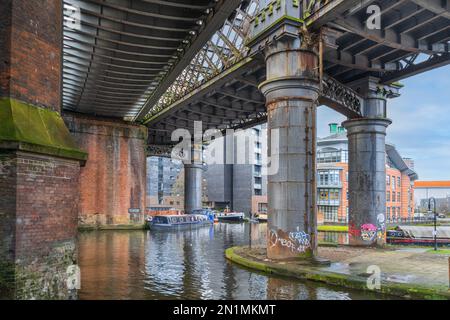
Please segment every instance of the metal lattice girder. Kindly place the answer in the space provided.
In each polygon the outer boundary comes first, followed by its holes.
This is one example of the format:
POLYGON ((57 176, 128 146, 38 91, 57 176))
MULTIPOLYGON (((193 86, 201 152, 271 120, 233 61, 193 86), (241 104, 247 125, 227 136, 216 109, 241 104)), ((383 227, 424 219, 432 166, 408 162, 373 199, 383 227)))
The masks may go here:
POLYGON ((258 8, 258 0, 253 0, 246 4, 245 9, 242 6, 237 9, 231 19, 227 20, 224 25, 220 28, 200 51, 188 66, 160 99, 157 104, 152 107, 146 117, 146 119, 150 119, 171 104, 183 97, 189 92, 194 90, 221 72, 231 67, 241 60, 247 55, 248 51, 245 45, 249 31, 250 22, 258 8), (204 70, 200 73, 196 70, 204 70))

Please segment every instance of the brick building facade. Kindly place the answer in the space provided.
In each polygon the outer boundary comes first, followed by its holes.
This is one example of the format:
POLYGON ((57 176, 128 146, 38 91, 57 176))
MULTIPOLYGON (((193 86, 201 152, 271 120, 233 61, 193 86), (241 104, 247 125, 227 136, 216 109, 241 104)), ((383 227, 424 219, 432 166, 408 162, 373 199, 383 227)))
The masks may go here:
MULTIPOLYGON (((330 136, 318 140, 318 150, 317 161, 318 165, 317 180, 318 192, 317 190, 318 220, 319 223, 348 223, 348 142, 345 130, 336 124, 330 124, 330 136)), ((386 216, 387 220, 395 220, 399 218, 413 217, 414 213, 414 182, 417 178, 417 174, 407 165, 413 162, 409 159, 403 159, 393 145, 386 144, 386 216)))

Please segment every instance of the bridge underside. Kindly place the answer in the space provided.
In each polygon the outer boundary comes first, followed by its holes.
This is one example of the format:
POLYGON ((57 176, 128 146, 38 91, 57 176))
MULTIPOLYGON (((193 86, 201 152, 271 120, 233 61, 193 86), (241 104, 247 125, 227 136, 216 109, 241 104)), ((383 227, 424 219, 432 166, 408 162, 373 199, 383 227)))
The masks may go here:
MULTIPOLYGON (((350 118, 358 118, 361 99, 357 93, 360 89, 355 85, 361 78, 374 77, 380 79, 380 84, 390 84, 411 76, 448 64, 450 60, 449 48, 450 32, 450 9, 448 1, 394 0, 386 0, 375 2, 381 7, 382 26, 381 30, 369 30, 364 23, 369 16, 366 9, 375 1, 332 1, 313 12, 305 22, 311 32, 322 32, 323 44, 323 80, 322 93, 319 103, 330 107, 350 118)), ((193 129, 193 121, 203 121, 204 129, 245 128, 266 121, 265 100, 257 86, 266 79, 265 60, 258 54, 249 53, 236 64, 219 74, 207 79, 202 78, 192 89, 175 101, 170 101, 150 112, 146 123, 149 128, 149 145, 170 145, 170 133, 176 128, 193 129)))
POLYGON ((152 0, 121 0, 109 1, 89 0, 64 0, 64 70, 63 101, 64 109, 74 112, 132 120, 142 118, 148 110, 159 98, 190 62, 198 51, 233 12, 239 4, 240 0, 215 1, 209 0, 179 2, 152 0))

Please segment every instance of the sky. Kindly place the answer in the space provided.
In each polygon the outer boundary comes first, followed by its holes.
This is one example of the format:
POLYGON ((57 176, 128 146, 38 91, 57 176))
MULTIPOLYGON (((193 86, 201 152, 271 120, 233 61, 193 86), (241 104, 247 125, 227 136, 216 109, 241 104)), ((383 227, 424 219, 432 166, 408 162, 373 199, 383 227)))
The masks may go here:
MULTIPOLYGON (((402 157, 411 158, 415 160, 415 170, 418 174, 420 180, 450 180, 450 66, 446 66, 400 81, 406 86, 401 89, 399 98, 388 100, 388 116, 394 123, 388 128, 386 141, 394 145, 402 157)), ((329 134, 328 124, 333 122, 340 123, 345 120, 345 117, 326 107, 321 106, 318 111, 318 136, 323 137, 329 134)))

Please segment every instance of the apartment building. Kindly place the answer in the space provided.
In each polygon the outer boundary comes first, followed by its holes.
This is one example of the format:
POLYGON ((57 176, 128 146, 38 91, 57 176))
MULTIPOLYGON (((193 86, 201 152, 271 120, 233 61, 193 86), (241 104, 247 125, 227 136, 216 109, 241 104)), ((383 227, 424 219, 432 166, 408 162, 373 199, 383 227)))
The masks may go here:
MULTIPOLYGON (((317 158, 317 193, 318 219, 319 223, 348 223, 348 142, 345 130, 337 124, 330 124, 330 135, 324 138, 318 139, 317 158)), ((394 220, 401 217, 413 217, 414 213, 414 182, 418 177, 412 166, 414 162, 410 159, 403 159, 398 152, 394 145, 386 144, 386 216, 388 220, 394 220)))

